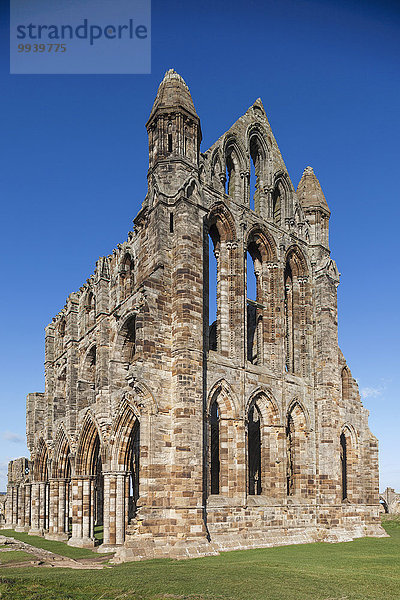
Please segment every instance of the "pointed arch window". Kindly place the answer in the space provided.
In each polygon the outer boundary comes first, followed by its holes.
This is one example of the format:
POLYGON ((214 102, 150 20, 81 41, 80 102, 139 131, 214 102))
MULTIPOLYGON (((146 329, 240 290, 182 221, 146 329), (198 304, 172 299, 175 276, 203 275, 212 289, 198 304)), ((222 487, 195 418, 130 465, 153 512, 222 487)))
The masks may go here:
POLYGON ((297 495, 307 497, 312 490, 313 481, 313 477, 310 464, 307 457, 307 441, 306 420, 304 412, 298 403, 295 403, 287 416, 286 427, 286 451, 287 455, 286 468, 286 490, 288 496, 297 495))
POLYGON ((251 169, 250 174, 250 208, 258 214, 260 211, 261 183, 262 157, 259 140, 256 135, 253 135, 250 140, 250 165, 251 169))
POLYGON ((281 225, 282 209, 282 200, 281 191, 278 183, 275 187, 272 197, 272 215, 273 221, 277 226, 281 225))
POLYGON ((90 291, 87 296, 86 309, 86 313, 87 319, 86 317, 87 328, 88 328, 92 327, 95 323, 96 310, 96 306, 95 297, 92 291, 90 291))
POLYGON ((255 243, 251 242, 248 247, 246 264, 247 270, 246 284, 247 290, 246 294, 247 302, 247 360, 254 364, 262 364, 262 359, 263 317, 262 290, 262 281, 261 277, 262 269, 262 259, 260 251, 255 243))
POLYGON ((210 423, 210 459, 211 481, 211 494, 220 494, 220 416, 218 403, 214 400, 211 406, 209 419, 210 423))
POLYGON ((64 317, 60 320, 58 330, 62 345, 63 345, 66 332, 66 321, 64 317))
POLYGON ((227 155, 226 168, 227 173, 226 178, 227 186, 226 191, 227 195, 234 199, 235 195, 235 178, 236 180, 235 173, 235 165, 231 155, 227 155))
POLYGON ((122 293, 121 295, 123 300, 129 297, 133 290, 134 282, 134 263, 132 258, 129 253, 126 253, 123 260, 120 274, 121 280, 122 293))
POLYGON ((217 227, 214 223, 209 230, 209 263, 208 276, 209 296, 208 300, 209 314, 209 349, 215 351, 219 349, 219 335, 220 291, 220 274, 219 263, 221 239, 217 227))
POLYGON ((287 372, 293 373, 295 369, 294 358, 294 313, 293 290, 293 274, 289 263, 287 263, 284 276, 284 300, 285 322, 285 352, 286 358, 285 363, 287 372))
POLYGON ((137 510, 137 502, 139 498, 139 486, 140 456, 140 425, 138 420, 136 420, 134 425, 132 428, 129 440, 129 446, 128 461, 129 469, 128 474, 129 480, 128 517, 128 524, 136 516, 137 510))
POLYGON ((261 416, 258 408, 256 404, 252 404, 249 409, 247 417, 247 443, 248 465, 248 495, 260 495, 262 491, 261 482, 261 416))
POLYGON ((168 124, 167 141, 167 149, 168 153, 171 153, 173 149, 172 132, 172 124, 170 123, 168 124))
POLYGON ((340 438, 340 451, 341 473, 341 490, 342 500, 347 500, 347 442, 346 437, 344 432, 342 432, 340 438))
POLYGON ((122 337, 122 353, 124 362, 132 363, 136 352, 136 315, 131 315, 125 322, 123 327, 121 331, 122 337))
POLYGON ((96 352, 96 347, 94 344, 90 350, 87 356, 86 363, 86 380, 91 384, 95 385, 96 375, 96 363, 97 359, 96 352))
POLYGON ((287 455, 287 465, 286 484, 287 494, 288 496, 293 495, 295 490, 294 465, 294 438, 295 428, 293 419, 291 413, 288 417, 286 429, 287 455))
POLYGON ((342 400, 343 402, 347 402, 350 398, 350 375, 348 367, 344 367, 341 372, 341 392, 342 400))
POLYGON ((183 148, 183 152, 184 156, 187 156, 188 146, 188 133, 186 125, 184 128, 184 133, 183 148))

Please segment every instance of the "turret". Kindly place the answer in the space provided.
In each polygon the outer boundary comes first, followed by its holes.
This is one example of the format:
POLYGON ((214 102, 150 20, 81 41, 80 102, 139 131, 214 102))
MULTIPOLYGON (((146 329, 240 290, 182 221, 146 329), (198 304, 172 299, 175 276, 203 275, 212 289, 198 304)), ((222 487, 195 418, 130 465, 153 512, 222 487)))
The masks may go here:
POLYGON ((160 188, 169 195, 175 193, 187 178, 190 173, 198 169, 201 134, 200 120, 196 112, 188 87, 182 77, 171 68, 165 75, 159 87, 155 101, 148 121, 146 125, 149 137, 149 176, 155 175, 160 188))
POLYGON ((297 189, 297 195, 303 209, 310 228, 310 239, 311 245, 318 245, 323 247, 329 251, 329 225, 330 211, 319 182, 312 168, 309 165, 304 171, 297 189))

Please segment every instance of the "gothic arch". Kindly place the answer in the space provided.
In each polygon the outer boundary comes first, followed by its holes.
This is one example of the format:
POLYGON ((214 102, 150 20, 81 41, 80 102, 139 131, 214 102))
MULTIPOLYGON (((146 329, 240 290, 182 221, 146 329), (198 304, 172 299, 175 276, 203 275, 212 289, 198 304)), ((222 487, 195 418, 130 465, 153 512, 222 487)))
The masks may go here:
POLYGON ((262 154, 262 158, 264 161, 267 160, 269 153, 269 148, 267 142, 267 134, 265 130, 260 123, 252 123, 247 129, 246 133, 247 147, 250 153, 250 147, 252 138, 256 138, 259 146, 259 149, 262 154))
MULTIPOLYGON (((259 474, 260 480, 260 486, 259 493, 272 498, 281 496, 282 476, 281 470, 282 444, 282 421, 281 414, 276 401, 274 397, 270 391, 260 387, 252 392, 247 402, 246 409, 246 416, 250 414, 250 410, 252 406, 256 406, 260 417, 260 470, 259 474)), ((248 455, 250 451, 250 447, 248 447, 248 455)))
POLYGON ((264 425, 271 425, 280 426, 282 423, 281 413, 278 407, 278 405, 273 395, 270 391, 260 387, 259 387, 251 393, 246 404, 246 414, 247 414, 251 404, 256 402, 260 411, 264 425))
POLYGON ((225 172, 223 166, 223 162, 219 146, 214 151, 211 157, 210 164, 210 176, 213 187, 219 190, 223 190, 224 183, 225 179, 225 172))
POLYGON ((123 362, 131 363, 136 351, 136 329, 137 311, 128 311, 120 320, 121 324, 118 329, 118 332, 116 338, 116 349, 120 356, 123 362))
POLYGON ((226 192, 228 196, 238 203, 243 203, 244 195, 243 174, 247 172, 248 170, 246 155, 241 145, 237 139, 232 133, 225 137, 223 147, 223 151, 228 174, 227 181, 227 187, 226 192))
POLYGON ((310 470, 311 461, 308 455, 309 449, 309 431, 307 413, 299 400, 294 399, 288 408, 286 420, 286 451, 287 455, 286 468, 286 490, 288 496, 297 495, 297 496, 306 497, 312 493, 312 474, 310 470))
POLYGON ((232 241, 236 240, 236 230, 234 218, 229 210, 222 201, 218 201, 211 206, 206 221, 209 231, 214 224, 218 231, 221 241, 232 241))
POLYGON ((341 500, 350 502, 355 500, 356 484, 358 465, 358 437, 355 429, 350 423, 346 423, 341 427, 340 438, 340 452, 341 474, 341 500))
POLYGON ((238 163, 240 170, 245 170, 247 165, 246 154, 244 149, 241 143, 238 139, 235 134, 230 133, 225 136, 223 143, 223 156, 226 158, 231 149, 235 152, 237 157, 238 163))
MULTIPOLYGON (((292 201, 294 190, 293 186, 286 172, 282 170, 280 170, 275 173, 273 180, 273 196, 278 189, 283 195, 283 199, 281 196, 281 225, 283 219, 293 217, 293 210, 292 201)), ((271 208, 271 215, 273 218, 273 205, 271 208)))
POLYGON ((146 384, 142 382, 134 382, 133 386, 126 389, 122 393, 122 398, 121 402, 126 401, 132 408, 139 419, 144 415, 154 415, 158 413, 158 405, 152 392, 146 384))
POLYGON ((96 299, 95 294, 93 288, 89 286, 86 293, 84 303, 86 314, 86 329, 90 328, 95 324, 96 314, 96 299))
POLYGON ((238 404, 237 399, 230 386, 224 379, 219 379, 211 388, 208 394, 206 409, 207 445, 207 486, 209 494, 220 494, 226 496, 233 496, 238 491, 239 475, 237 463, 237 457, 239 452, 238 439, 238 404))
POLYGON ((291 373, 299 374, 304 377, 310 375, 310 359, 308 349, 311 344, 312 335, 311 330, 312 317, 311 308, 312 304, 311 287, 308 278, 309 269, 303 253, 297 245, 293 245, 286 251, 284 274, 284 333, 286 370, 291 373))
POLYGON ((81 361, 80 368, 80 375, 78 385, 78 411, 91 405, 95 402, 96 394, 96 378, 97 348, 96 344, 93 340, 89 345, 81 361))
POLYGON ((277 258, 276 245, 274 238, 266 228, 262 228, 258 225, 254 225, 249 231, 246 238, 245 245, 248 250, 253 243, 259 252, 263 262, 276 262, 277 258))
POLYGON ((129 441, 133 428, 139 423, 140 413, 137 406, 134 405, 124 396, 120 404, 117 416, 114 421, 110 438, 110 449, 111 469, 116 470, 128 470, 129 462, 129 441))
POLYGON ((88 411, 85 416, 82 427, 80 436, 78 442, 76 454, 76 463, 75 468, 77 476, 89 476, 94 475, 96 466, 95 463, 97 455, 104 459, 104 446, 103 446, 101 433, 94 416, 92 412, 88 411))
POLYGON ((351 443, 353 448, 357 451, 359 447, 359 441, 357 432, 355 428, 351 423, 345 422, 342 427, 341 429, 341 433, 344 433, 351 443))
POLYGON ((341 398, 343 402, 346 402, 350 400, 351 390, 351 374, 349 369, 347 365, 342 368, 341 373, 341 398))
POLYGON ((238 410, 239 403, 230 385, 226 381, 225 379, 221 379, 213 384, 208 394, 207 407, 207 414, 210 411, 211 405, 218 395, 218 403, 222 412, 226 418, 238 418, 239 411, 238 410))
POLYGON ((121 300, 126 299, 133 291, 135 280, 135 276, 134 269, 135 263, 133 255, 130 248, 126 248, 121 254, 120 261, 119 273, 121 282, 121 300))
POLYGON ((249 175, 247 188, 249 197, 248 196, 249 207, 260 215, 264 207, 264 184, 267 173, 267 162, 268 152, 264 140, 264 136, 261 135, 257 127, 252 126, 248 132, 247 142, 249 166, 249 175))
POLYGON ((261 365, 265 363, 271 350, 271 346, 274 342, 274 333, 276 329, 276 316, 273 304, 279 284, 277 278, 278 270, 270 267, 277 262, 276 247, 273 237, 265 228, 255 226, 250 229, 245 241, 246 247, 245 261, 246 285, 246 346, 247 360, 253 364, 261 365), (251 261, 254 267, 254 275, 251 270, 251 261))
POLYGON ((54 478, 66 478, 71 475, 70 470, 71 467, 69 458, 70 452, 70 443, 64 427, 65 426, 61 425, 58 430, 55 443, 54 451, 53 466, 53 470, 52 468, 54 478))
POLYGON ((297 245, 293 245, 288 248, 286 253, 285 260, 285 264, 290 266, 292 272, 294 276, 307 276, 309 272, 307 261, 301 249, 297 245))
POLYGON ((302 413, 304 416, 304 423, 306 432, 308 433, 312 430, 311 419, 309 413, 302 401, 297 398, 293 398, 288 406, 286 414, 290 414, 291 412, 295 411, 296 415, 302 413))
POLYGON ((35 481, 45 482, 49 479, 48 467, 49 453, 47 445, 43 438, 41 437, 38 442, 37 449, 35 453, 34 476, 35 481))

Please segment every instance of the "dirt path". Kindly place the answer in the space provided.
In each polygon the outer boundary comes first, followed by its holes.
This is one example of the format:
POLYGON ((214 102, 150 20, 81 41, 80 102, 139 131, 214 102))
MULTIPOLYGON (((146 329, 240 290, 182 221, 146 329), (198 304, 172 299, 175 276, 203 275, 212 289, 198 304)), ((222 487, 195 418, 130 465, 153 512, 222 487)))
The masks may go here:
POLYGON ((23 551, 32 555, 32 560, 26 560, 19 562, 15 562, 7 564, 0 564, 0 569, 21 567, 24 566, 47 567, 57 567, 77 569, 102 569, 107 565, 103 564, 109 560, 109 556, 96 556, 92 558, 76 559, 61 556, 50 551, 35 547, 31 545, 13 538, 0 535, 0 553, 5 552, 18 550, 23 551))

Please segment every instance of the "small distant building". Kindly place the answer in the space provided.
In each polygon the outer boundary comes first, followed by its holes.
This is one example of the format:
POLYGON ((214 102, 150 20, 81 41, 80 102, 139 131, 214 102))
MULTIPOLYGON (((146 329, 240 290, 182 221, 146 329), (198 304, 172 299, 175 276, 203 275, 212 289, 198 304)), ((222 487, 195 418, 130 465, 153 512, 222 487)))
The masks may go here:
POLYGON ((400 514, 400 493, 398 493, 392 488, 387 487, 384 492, 380 494, 379 499, 384 509, 385 513, 394 514, 400 514))

